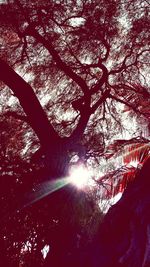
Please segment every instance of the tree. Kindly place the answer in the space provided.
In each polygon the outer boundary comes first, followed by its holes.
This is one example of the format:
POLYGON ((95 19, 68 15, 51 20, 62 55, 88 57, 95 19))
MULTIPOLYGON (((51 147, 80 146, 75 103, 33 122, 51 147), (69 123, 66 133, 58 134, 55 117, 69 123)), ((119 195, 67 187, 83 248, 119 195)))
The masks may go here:
MULTIPOLYGON (((135 127, 130 135, 125 139, 127 131, 131 131, 130 127, 125 126, 124 121, 126 112, 135 117, 134 123, 140 118, 144 118, 144 122, 148 128, 150 111, 147 107, 149 103, 148 76, 149 33, 148 12, 148 1, 122 1, 118 0, 106 1, 33 1, 7 1, 0 5, 1 40, 0 79, 2 83, 2 97, 9 99, 15 96, 20 102, 12 102, 11 108, 6 105, 1 109, 1 124, 4 130, 1 134, 2 140, 1 158, 2 162, 1 175, 2 186, 1 193, 1 208, 4 214, 1 243, 8 253, 0 257, 10 266, 8 255, 13 264, 32 265, 41 266, 45 264, 73 266, 78 251, 78 243, 83 243, 84 235, 90 239, 87 227, 92 224, 96 226, 93 235, 95 234, 101 215, 90 193, 78 192, 72 185, 66 185, 63 178, 68 176, 70 165, 79 162, 98 171, 98 167, 115 153, 123 153, 129 145, 147 144, 149 141, 147 136, 141 136, 140 126, 135 127), (41 250, 47 242, 55 253, 49 253, 46 264, 42 257, 41 250), (43 197, 61 186, 64 187, 46 198, 43 197), (4 95, 7 85, 11 90, 4 95), (15 227, 13 231, 10 225, 13 221, 15 227), (20 226, 22 222, 21 232, 17 233, 20 226), (69 208, 66 203, 69 197, 69 208), (7 219, 7 226, 3 226, 7 219), (83 209, 83 203, 87 207, 83 209), (10 196, 8 189, 12 192, 10 196), (84 230, 84 234, 80 233, 84 230)), ((119 172, 120 180, 116 174, 116 166, 112 166, 108 161, 105 165, 110 173, 103 178, 96 176, 96 182, 101 185, 100 191, 105 198, 110 198, 119 191, 121 185, 121 192, 126 186, 126 178, 123 171, 119 172)), ((79 247, 83 258, 89 242, 79 247)), ((82 260, 78 256, 78 267, 82 260)))

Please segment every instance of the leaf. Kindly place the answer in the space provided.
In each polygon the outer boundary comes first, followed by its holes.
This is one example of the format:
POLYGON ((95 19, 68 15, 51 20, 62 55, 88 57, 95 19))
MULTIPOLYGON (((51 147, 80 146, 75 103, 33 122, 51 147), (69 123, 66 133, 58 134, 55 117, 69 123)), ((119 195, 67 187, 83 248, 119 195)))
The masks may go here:
POLYGON ((123 159, 124 163, 126 164, 130 164, 132 162, 136 161, 140 164, 143 165, 146 160, 147 160, 150 155, 150 143, 140 144, 142 143, 137 143, 135 144, 129 145, 126 149, 123 159))
POLYGON ((113 156, 117 153, 118 153, 117 157, 121 158, 121 159, 123 166, 113 171, 108 173, 97 180, 98 184, 102 185, 104 189, 103 188, 103 192, 104 198, 111 198, 115 196, 119 193, 124 191, 128 184, 134 180, 136 176, 137 170, 142 167, 145 162, 150 156, 150 142, 147 140, 143 138, 132 138, 134 139, 126 140, 117 140, 112 144, 108 147, 107 153, 107 159, 112 157, 113 156), (139 139, 142 142, 138 142, 139 139))

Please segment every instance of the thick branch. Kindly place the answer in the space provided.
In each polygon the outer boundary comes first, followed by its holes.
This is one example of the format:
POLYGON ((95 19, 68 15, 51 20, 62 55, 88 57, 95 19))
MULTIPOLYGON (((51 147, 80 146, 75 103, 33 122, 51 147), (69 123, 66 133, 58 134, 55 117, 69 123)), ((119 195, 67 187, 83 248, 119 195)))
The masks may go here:
MULTIPOLYGON (((103 72, 102 76, 98 82, 95 86, 93 86, 89 92, 88 96, 83 96, 78 99, 74 101, 74 106, 72 106, 76 109, 74 110, 78 110, 80 111, 82 107, 82 105, 83 103, 87 105, 88 108, 88 104, 90 106, 91 97, 93 94, 98 92, 101 88, 104 83, 107 82, 108 78, 108 71, 106 67, 100 62, 98 64, 94 64, 84 65, 85 68, 97 67, 101 68, 103 72)), ((93 112, 94 114, 94 112, 101 103, 100 104, 96 103, 93 108, 92 114, 93 112)), ((99 99, 98 103, 100 101, 99 99)))
POLYGON ((53 128, 49 122, 46 115, 43 110, 43 109, 38 100, 31 86, 18 75, 7 63, 0 59, 0 80, 1 80, 13 91, 15 95, 18 99, 22 107, 28 118, 29 123, 37 135, 41 143, 41 145, 46 145, 53 142, 58 139, 58 135, 53 128))
POLYGON ((92 106, 91 111, 93 114, 99 106, 106 101, 106 100, 110 95, 110 90, 106 90, 97 102, 92 106))
POLYGON ((98 90, 99 92, 99 90, 106 81, 107 83, 108 77, 108 71, 104 64, 101 63, 101 61, 98 65, 99 68, 102 69, 103 73, 102 76, 95 86, 90 90, 90 95, 91 95, 97 92, 98 90))
MULTIPOLYGON (((85 129, 87 125, 89 119, 91 115, 92 114, 93 114, 100 105, 105 102, 105 100, 109 97, 110 91, 111 90, 106 90, 98 101, 94 104, 92 108, 91 109, 87 100, 87 104, 85 98, 85 105, 81 106, 82 108, 82 112, 80 111, 81 116, 77 126, 75 130, 73 132, 69 139, 72 142, 76 142, 81 139, 80 138, 84 132, 85 129)), ((97 91, 103 84, 106 80, 108 76, 107 77, 108 72, 106 67, 104 66, 103 70, 104 69, 103 75, 98 84, 90 91, 92 96, 92 93, 97 91)), ((78 100, 81 102, 82 105, 82 99, 84 102, 84 97, 83 97, 78 100)), ((89 98, 88 99, 89 101, 89 98)))
POLYGON ((33 27, 29 27, 27 31, 26 30, 26 34, 33 36, 33 37, 47 49, 55 61, 57 65, 65 74, 79 85, 84 94, 84 95, 88 95, 89 91, 88 87, 85 81, 70 68, 61 58, 58 53, 54 48, 51 43, 38 33, 33 27))
POLYGON ((94 104, 92 108, 89 107, 85 105, 84 108, 84 109, 81 113, 80 112, 81 116, 79 120, 78 124, 76 128, 73 132, 71 136, 68 139, 68 143, 69 141, 73 142, 77 142, 81 138, 82 134, 83 134, 88 122, 90 117, 92 113, 94 113, 99 106, 103 103, 104 103, 107 98, 108 98, 110 94, 110 90, 106 90, 98 101, 94 104))
POLYGON ((68 144, 72 144, 72 142, 74 143, 78 142, 83 134, 86 127, 91 114, 92 113, 88 112, 88 109, 86 113, 86 111, 83 113, 81 115, 77 126, 71 135, 68 139, 68 144))

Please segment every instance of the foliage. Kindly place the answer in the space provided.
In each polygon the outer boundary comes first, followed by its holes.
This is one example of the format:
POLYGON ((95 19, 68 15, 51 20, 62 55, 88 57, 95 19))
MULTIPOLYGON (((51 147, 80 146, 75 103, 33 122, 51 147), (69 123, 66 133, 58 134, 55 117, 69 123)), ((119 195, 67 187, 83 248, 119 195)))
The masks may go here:
POLYGON ((99 222, 103 216, 98 205, 100 198, 108 199, 125 189, 129 181, 133 180, 135 168, 129 164, 136 160, 143 163, 149 156, 149 98, 150 94, 148 86, 149 29, 148 2, 137 0, 133 1, 125 0, 63 1, 38 1, 14 0, 0 3, 0 52, 1 108, 0 121, 1 133, 0 156, 1 210, 3 215, 0 223, 2 226, 0 243, 6 253, 1 253, 1 260, 10 267, 10 261, 15 266, 19 265, 24 266, 51 264, 58 267, 62 263, 66 266, 73 266, 74 258, 80 250, 84 258, 85 249, 96 233, 99 222), (27 205, 27 199, 31 204, 37 188, 54 180, 68 176, 70 165, 83 162, 91 172, 95 184, 94 188, 78 191, 71 184, 31 205, 27 205), (54 254, 49 253, 45 262, 42 256, 41 251, 46 244, 54 249, 54 254))

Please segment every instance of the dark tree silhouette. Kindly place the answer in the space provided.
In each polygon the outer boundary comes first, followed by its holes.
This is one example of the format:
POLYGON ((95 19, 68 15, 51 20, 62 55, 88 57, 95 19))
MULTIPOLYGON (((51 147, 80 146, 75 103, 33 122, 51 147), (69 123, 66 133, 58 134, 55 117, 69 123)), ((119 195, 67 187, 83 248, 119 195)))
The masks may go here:
MULTIPOLYGON (((142 164, 149 158, 149 118, 150 114, 148 81, 149 31, 148 2, 138 0, 132 1, 128 0, 60 1, 36 1, 14 0, 0 3, 0 49, 1 111, 0 119, 1 131, 0 135, 1 141, 0 162, 1 206, 0 257, 4 266, 87 266, 142 266, 148 266, 148 256, 140 257, 141 251, 137 243, 138 250, 134 257, 135 243, 130 245, 132 237, 138 229, 130 229, 134 224, 131 214, 135 204, 138 210, 138 201, 136 196, 128 212, 123 215, 122 207, 130 202, 127 196, 133 194, 140 178, 129 164, 133 159, 142 164), (93 168, 97 173, 104 168, 106 174, 101 177, 97 174, 94 180, 97 185, 93 190, 78 190, 64 179, 69 173, 70 166, 78 163, 83 164, 89 169, 93 168), (125 189, 134 176, 135 179, 118 204, 109 212, 101 227, 99 225, 103 216, 98 204, 101 198, 108 199, 125 189), (124 222, 126 232, 131 238, 125 239, 123 229, 116 234, 115 225, 124 222), (50 251, 44 261, 41 251, 45 245, 49 245, 50 251), (116 165, 118 155, 124 163, 122 167, 116 165), (131 119, 136 125, 124 125, 128 113, 128 124, 131 119), (103 255, 98 256, 99 251, 103 251, 103 255), (132 223, 126 226, 127 219, 132 223), (110 233, 108 239, 107 232, 109 227, 110 233), (111 227, 110 222, 114 215, 111 227)), ((145 201, 147 193, 143 194, 141 190, 145 190, 143 185, 138 188, 141 201, 145 201)), ((143 166, 140 176, 147 180, 143 166)), ((149 228, 149 222, 146 218, 145 227, 149 228)), ((145 211, 146 206, 142 206, 142 215, 145 211)), ((142 249, 147 253, 146 245, 142 249)))
POLYGON ((91 249, 91 256, 89 260, 91 262, 89 266, 118 267, 122 266, 125 267, 136 266, 140 267, 142 266, 146 267, 150 265, 149 248, 149 233, 150 219, 149 212, 150 200, 149 187, 150 179, 149 175, 150 163, 150 159, 148 159, 144 165, 141 171, 137 172, 136 178, 128 187, 124 192, 122 197, 118 203, 111 208, 105 217, 102 224, 99 229, 97 236, 91 249))

